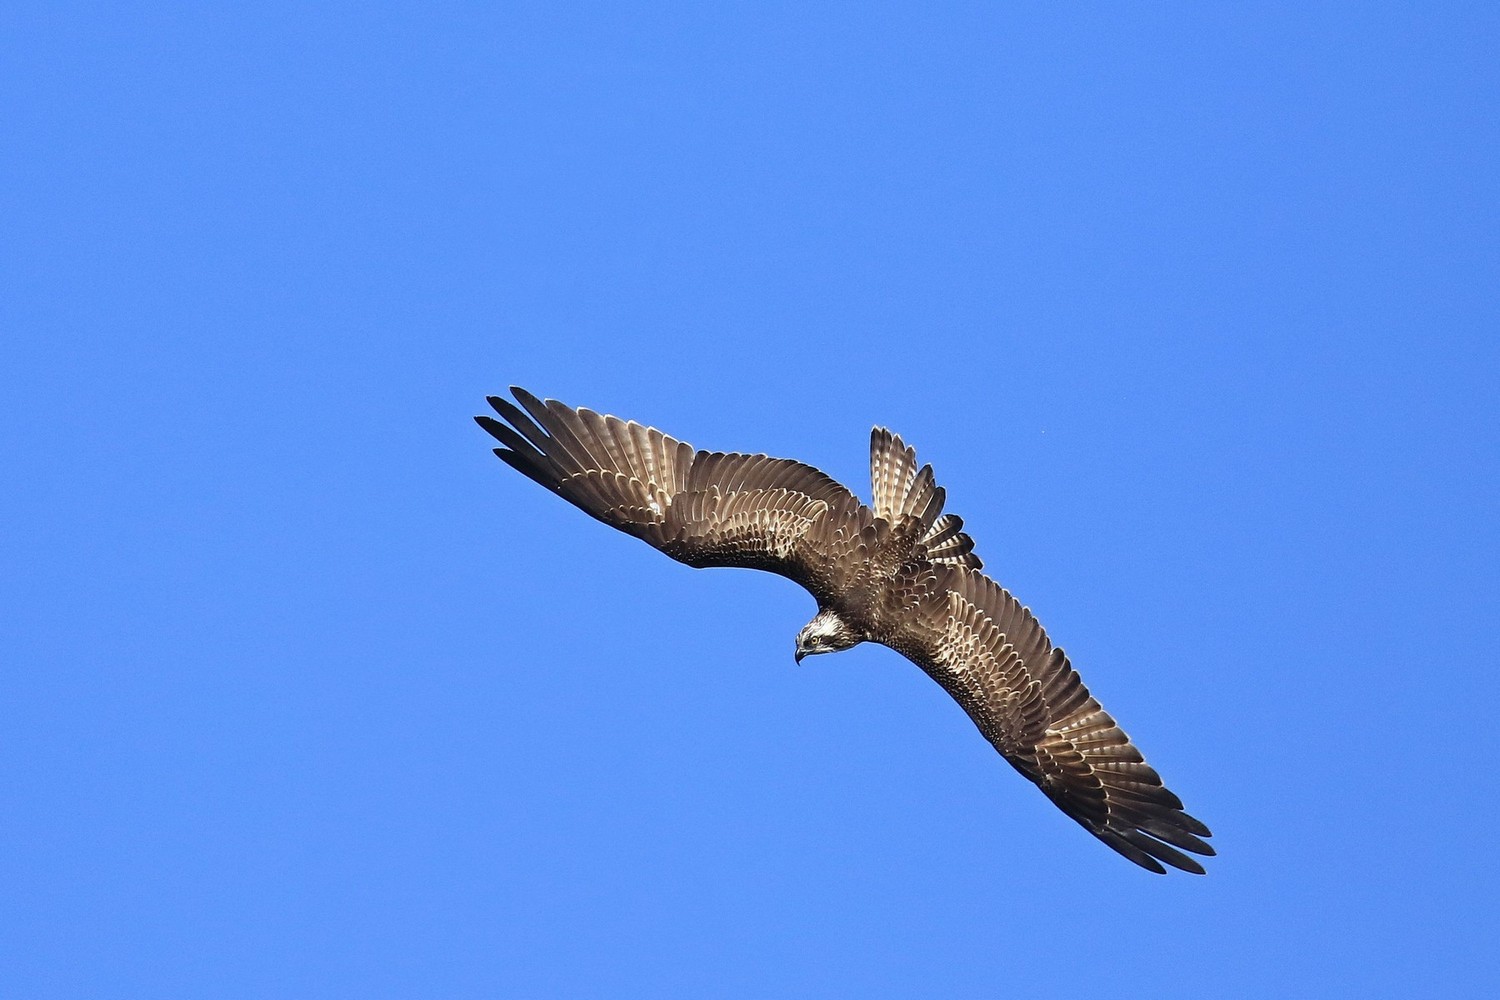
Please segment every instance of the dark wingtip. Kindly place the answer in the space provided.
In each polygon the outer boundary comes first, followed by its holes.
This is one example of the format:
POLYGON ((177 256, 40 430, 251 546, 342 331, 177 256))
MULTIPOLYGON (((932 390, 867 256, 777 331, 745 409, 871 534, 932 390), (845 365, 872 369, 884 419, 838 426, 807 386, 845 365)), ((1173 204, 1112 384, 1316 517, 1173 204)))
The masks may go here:
POLYGON ((525 406, 527 410, 534 412, 533 407, 544 407, 543 402, 534 395, 522 387, 516 386, 511 386, 510 390, 513 396, 525 406))
POLYGON ((1200 821, 1188 814, 1182 813, 1180 817, 1181 825, 1190 832, 1200 837, 1211 837, 1212 834, 1208 827, 1200 821))
POLYGON ((1205 869, 1195 859, 1142 831, 1137 830, 1126 836, 1139 849, 1156 859, 1179 870, 1199 875, 1205 874, 1205 869))
POLYGON ((496 456, 514 469, 540 485, 555 492, 558 484, 547 473, 534 462, 527 460, 526 456, 506 448, 497 448, 493 450, 496 456))

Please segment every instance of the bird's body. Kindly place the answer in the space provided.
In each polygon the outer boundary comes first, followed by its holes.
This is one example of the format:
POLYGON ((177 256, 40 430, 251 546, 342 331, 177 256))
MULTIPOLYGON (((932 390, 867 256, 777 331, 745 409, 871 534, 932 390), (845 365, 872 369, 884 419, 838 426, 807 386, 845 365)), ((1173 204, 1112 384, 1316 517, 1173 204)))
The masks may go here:
POLYGON ((819 611, 797 636, 796 657, 841 650, 866 641, 886 645, 913 661, 955 698, 998 752, 1092 834, 1140 866, 1162 873, 1162 862, 1201 875, 1202 866, 1182 852, 1212 855, 1207 827, 1191 817, 1087 689, 1029 611, 986 575, 958 516, 942 513, 945 492, 899 437, 876 427, 871 440, 873 504, 864 505, 850 491, 813 467, 783 458, 698 451, 651 428, 537 398, 513 387, 520 408, 503 398, 489 397, 504 423, 486 416, 476 419, 505 446, 495 451, 508 464, 592 515, 693 567, 735 566, 772 571, 802 584, 816 598, 819 611))

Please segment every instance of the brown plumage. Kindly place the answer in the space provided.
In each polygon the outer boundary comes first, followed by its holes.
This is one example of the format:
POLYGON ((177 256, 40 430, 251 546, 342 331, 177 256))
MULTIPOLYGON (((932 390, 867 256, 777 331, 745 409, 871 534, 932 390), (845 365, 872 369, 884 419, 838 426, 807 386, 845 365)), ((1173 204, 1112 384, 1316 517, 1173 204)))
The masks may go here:
POLYGON ((958 516, 941 513, 946 493, 898 436, 877 427, 871 437, 872 506, 865 506, 847 489, 810 465, 766 456, 698 451, 652 428, 537 398, 513 386, 518 406, 500 396, 488 399, 504 422, 485 415, 475 419, 503 445, 495 453, 512 467, 595 517, 694 567, 736 566, 767 570, 795 580, 814 595, 820 611, 798 635, 796 659, 872 641, 888 646, 915 662, 959 703, 998 752, 1079 824, 1133 863, 1162 874, 1164 864, 1202 875, 1203 867, 1187 854, 1213 855, 1207 828, 1187 813, 1109 714, 1102 709, 1029 611, 986 575, 958 516))

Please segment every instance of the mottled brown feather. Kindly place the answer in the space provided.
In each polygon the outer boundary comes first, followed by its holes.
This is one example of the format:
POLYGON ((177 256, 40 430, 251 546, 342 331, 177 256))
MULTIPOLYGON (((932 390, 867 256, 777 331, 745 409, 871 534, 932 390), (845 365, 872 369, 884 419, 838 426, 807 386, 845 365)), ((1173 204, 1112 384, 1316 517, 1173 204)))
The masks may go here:
POLYGON ((489 400, 505 423, 483 416, 477 421, 505 447, 496 451, 506 462, 602 522, 640 538, 674 558, 696 567, 744 566, 777 572, 807 586, 821 600, 848 579, 849 572, 835 562, 854 558, 849 547, 802 544, 814 525, 830 519, 832 512, 857 524, 859 504, 848 490, 817 469, 795 461, 756 455, 696 451, 657 430, 551 400, 543 401, 518 388, 512 389, 520 408, 497 396, 489 400))
POLYGON ((1174 848, 1210 856, 1214 850, 1200 838, 1211 835, 1205 826, 1186 812, 1122 730, 1089 693, 1061 650, 1053 647, 1035 617, 1006 590, 976 570, 949 569, 939 585, 947 594, 947 607, 930 602, 913 630, 927 640, 902 650, 953 695, 997 751, 1071 817, 1123 855, 1153 871, 1162 871, 1159 861, 1201 875, 1203 867, 1174 848))

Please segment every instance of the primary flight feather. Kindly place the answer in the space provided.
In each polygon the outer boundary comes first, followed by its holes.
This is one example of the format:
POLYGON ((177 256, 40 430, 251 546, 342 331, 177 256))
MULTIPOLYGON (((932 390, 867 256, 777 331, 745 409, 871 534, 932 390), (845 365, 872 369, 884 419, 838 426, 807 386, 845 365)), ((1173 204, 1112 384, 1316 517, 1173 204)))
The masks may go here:
POLYGON ((699 451, 652 428, 535 397, 513 386, 515 401, 488 397, 499 417, 475 418, 503 446, 494 452, 513 468, 602 521, 693 567, 736 566, 766 570, 790 578, 812 593, 819 611, 797 636, 795 657, 844 650, 867 640, 890 647, 916 663, 960 704, 995 749, 1067 814, 1115 851, 1144 868, 1164 874, 1163 864, 1201 875, 1204 869, 1190 854, 1213 856, 1209 829, 1191 816, 1079 679, 1062 650, 1054 647, 1030 611, 986 575, 958 516, 942 513, 946 492, 898 436, 878 427, 871 436, 872 505, 865 505, 843 486, 808 464, 768 456, 699 451))

